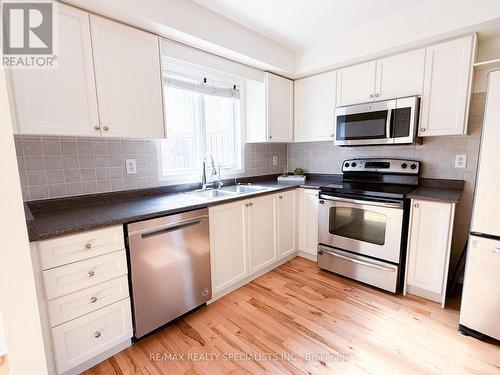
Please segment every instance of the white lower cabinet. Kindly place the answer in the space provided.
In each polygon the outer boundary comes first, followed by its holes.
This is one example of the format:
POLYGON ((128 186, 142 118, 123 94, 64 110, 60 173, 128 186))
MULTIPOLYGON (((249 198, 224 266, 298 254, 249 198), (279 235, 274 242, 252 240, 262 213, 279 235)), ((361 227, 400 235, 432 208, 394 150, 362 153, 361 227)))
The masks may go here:
POLYGON ((248 203, 248 240, 250 260, 250 273, 256 272, 269 265, 275 261, 277 256, 276 245, 276 221, 276 195, 267 195, 262 197, 254 198, 248 203))
POLYGON ((448 274, 455 205, 454 203, 420 200, 412 200, 412 204, 410 216, 405 289, 405 293, 417 295, 441 303, 444 307, 448 274))
POLYGON ((52 329, 56 366, 59 374, 69 370, 130 338, 132 335, 132 322, 130 301, 128 298, 58 326, 52 329))
POLYGON ((315 189, 299 189, 300 204, 299 205, 299 253, 311 259, 316 260, 317 256, 318 232, 318 208, 319 204, 318 201, 319 191, 315 189))
POLYGON ((35 267, 39 304, 47 312, 40 315, 44 325, 44 342, 52 344, 51 348, 46 344, 47 350, 51 350, 56 374, 77 374, 108 358, 131 344, 133 330, 127 273, 127 263, 124 245, 124 235, 122 225, 43 241, 31 244, 35 267))
POLYGON ((278 194, 277 207, 277 235, 278 257, 280 259, 289 255, 296 251, 297 235, 296 237, 297 217, 297 190, 291 190, 293 191, 288 191, 278 194))
POLYGON ((296 209, 295 190, 283 192, 209 207, 211 260, 212 284, 212 293, 216 299, 230 291, 269 269, 279 264, 295 253, 295 215, 296 209))
POLYGON ((209 208, 209 218, 211 258, 212 286, 212 293, 214 294, 221 291, 244 278, 248 275, 248 250, 246 237, 247 235, 247 201, 236 201, 236 202, 215 206, 209 208))

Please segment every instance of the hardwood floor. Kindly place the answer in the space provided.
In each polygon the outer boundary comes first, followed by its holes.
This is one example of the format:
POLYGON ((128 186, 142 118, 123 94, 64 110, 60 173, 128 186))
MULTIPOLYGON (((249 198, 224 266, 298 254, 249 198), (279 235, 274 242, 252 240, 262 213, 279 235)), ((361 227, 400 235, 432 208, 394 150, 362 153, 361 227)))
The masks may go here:
POLYGON ((461 335, 457 330, 459 314, 457 310, 440 308, 438 304, 419 298, 389 294, 318 269, 313 262, 297 257, 243 287, 145 339, 86 372, 85 375, 112 374, 219 374, 237 373, 258 374, 271 373, 314 374, 319 373, 356 374, 500 374, 500 346, 461 335))

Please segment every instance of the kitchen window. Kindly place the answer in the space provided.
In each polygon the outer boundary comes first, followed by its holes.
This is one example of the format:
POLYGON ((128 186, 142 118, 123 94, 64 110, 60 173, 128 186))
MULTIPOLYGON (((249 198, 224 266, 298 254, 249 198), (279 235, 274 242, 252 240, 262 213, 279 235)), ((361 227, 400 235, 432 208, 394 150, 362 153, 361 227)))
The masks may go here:
POLYGON ((165 119, 166 127, 166 139, 162 140, 161 147, 160 179, 195 181, 200 178, 201 159, 208 153, 214 158, 216 168, 226 174, 235 174, 243 171, 243 151, 240 92, 243 82, 232 76, 202 70, 194 66, 181 64, 170 59, 164 59, 164 67, 168 68, 163 70, 165 119))

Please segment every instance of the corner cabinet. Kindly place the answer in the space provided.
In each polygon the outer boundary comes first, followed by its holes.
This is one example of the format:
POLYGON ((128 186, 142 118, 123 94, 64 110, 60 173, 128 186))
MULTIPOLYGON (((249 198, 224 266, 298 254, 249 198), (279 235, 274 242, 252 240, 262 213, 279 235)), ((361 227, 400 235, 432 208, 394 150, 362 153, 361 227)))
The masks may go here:
POLYGON ((467 122, 473 75, 473 63, 475 59, 477 39, 476 34, 433 45, 426 48, 426 56, 424 88, 422 98, 419 136, 461 135, 467 133, 467 122))
POLYGON ((294 81, 294 142, 308 142, 332 140, 334 138, 335 120, 336 86, 336 71, 324 73, 294 81))
POLYGON ((299 209, 299 255, 301 255, 312 260, 316 260, 317 256, 318 234, 318 227, 319 191, 315 189, 299 189, 300 202, 299 209))
POLYGON ((407 251, 407 261, 404 294, 409 293, 438 302, 444 307, 445 302, 451 246, 455 207, 454 203, 420 200, 412 200, 407 251))
POLYGON ((162 138, 164 134, 159 43, 158 36, 98 16, 90 15, 93 48, 101 130, 107 135, 117 137, 133 137, 162 138))
POLYGON ((282 263, 295 255, 296 251, 296 233, 295 229, 296 223, 295 215, 296 209, 295 190, 275 193, 215 206, 209 208, 211 258, 212 290, 215 299, 231 291, 282 263))
POLYGON ((57 8, 58 24, 58 36, 57 67, 53 69, 13 69, 8 71, 10 98, 13 103, 13 116, 16 127, 15 132, 21 134, 87 136, 99 135, 99 131, 94 128, 99 126, 99 121, 92 55, 91 38, 88 12, 59 3, 57 8))
POLYGON ((293 81, 271 73, 264 73, 264 82, 247 81, 246 88, 246 141, 249 143, 260 143, 267 142, 282 143, 293 142, 293 89, 294 85, 293 81))

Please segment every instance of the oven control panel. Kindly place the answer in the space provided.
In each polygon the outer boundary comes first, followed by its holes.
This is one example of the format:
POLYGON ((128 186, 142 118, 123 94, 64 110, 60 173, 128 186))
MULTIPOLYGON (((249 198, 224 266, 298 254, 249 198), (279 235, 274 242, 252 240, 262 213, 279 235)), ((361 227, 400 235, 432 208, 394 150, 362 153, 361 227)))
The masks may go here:
POLYGON ((342 167, 342 172, 374 172, 406 174, 414 175, 418 175, 420 170, 420 162, 418 161, 401 159, 393 159, 372 158, 368 159, 352 159, 344 160, 342 167))

